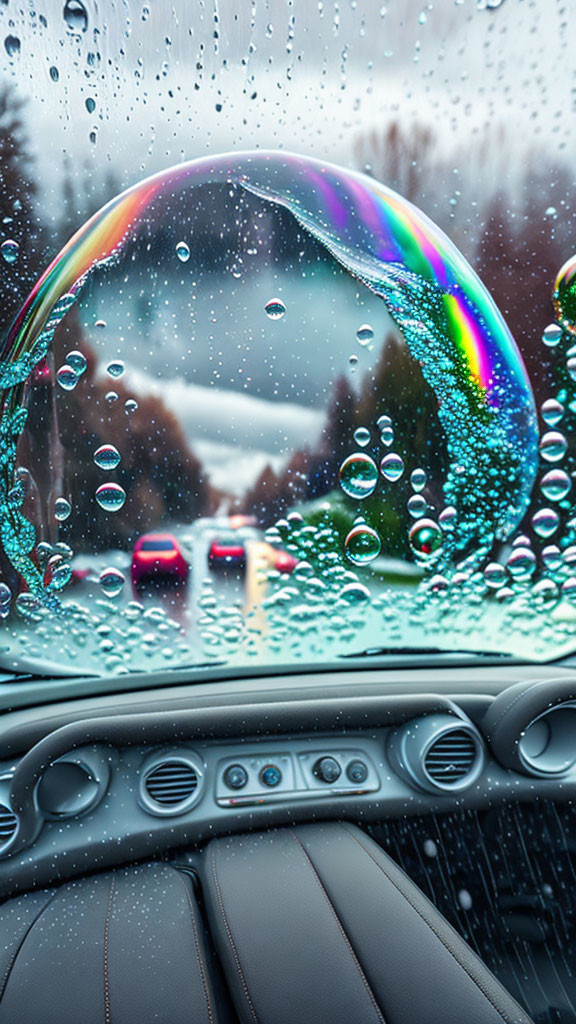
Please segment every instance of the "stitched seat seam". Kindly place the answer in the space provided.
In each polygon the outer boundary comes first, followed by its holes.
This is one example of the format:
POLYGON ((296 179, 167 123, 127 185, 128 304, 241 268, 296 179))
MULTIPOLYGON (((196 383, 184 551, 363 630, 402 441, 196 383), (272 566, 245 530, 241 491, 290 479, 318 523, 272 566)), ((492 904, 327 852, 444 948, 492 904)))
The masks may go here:
POLYGON ((199 935, 193 901, 186 882, 179 872, 178 875, 184 888, 190 911, 192 923, 194 939, 197 961, 206 1003, 209 1024, 213 1024, 214 1019, 207 980, 207 975, 201 954, 200 949, 199 935))
POLYGON ((109 947, 110 925, 115 889, 115 875, 113 874, 111 880, 109 897, 104 930, 104 952, 103 956, 104 986, 105 1020, 105 1024, 111 1024, 110 988, 109 969, 109 947))
POLYGON ((216 868, 215 849, 213 846, 211 853, 211 862, 213 875, 220 912, 228 938, 235 964, 244 992, 249 1007, 254 1021, 259 1024, 255 1010, 241 966, 239 956, 225 911, 221 889, 218 880, 216 868))
POLYGON ((36 924, 57 895, 60 890, 56 890, 48 898, 45 904, 39 910, 29 925, 11 958, 7 966, 4 976, 0 985, 0 1004, 4 996, 9 979, 18 957, 23 947, 28 936, 36 924))
POLYGON ((384 1017, 375 996, 343 925, 333 904, 324 886, 316 868, 308 852, 305 848, 297 834, 294 830, 290 829, 290 832, 302 852, 329 907, 354 963, 359 973, 367 994, 381 1024, 386 1024, 384 1017))

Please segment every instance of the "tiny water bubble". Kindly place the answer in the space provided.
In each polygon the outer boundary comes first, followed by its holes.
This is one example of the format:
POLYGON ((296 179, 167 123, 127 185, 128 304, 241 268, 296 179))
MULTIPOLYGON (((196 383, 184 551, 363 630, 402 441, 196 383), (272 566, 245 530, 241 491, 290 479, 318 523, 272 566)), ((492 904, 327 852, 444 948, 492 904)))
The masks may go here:
POLYGON ((104 594, 109 598, 113 598, 119 595, 123 588, 125 583, 125 578, 122 572, 113 567, 108 567, 101 572, 99 578, 99 584, 104 594))
POLYGON ((58 370, 56 375, 58 383, 62 389, 68 392, 73 391, 78 382, 79 378, 73 367, 68 364, 63 364, 58 370))
POLYGON ((118 393, 113 390, 111 390, 106 393, 105 398, 106 402, 111 405, 115 403, 118 399, 118 393))
POLYGON ((54 503, 54 516, 59 522, 63 522, 69 518, 72 508, 70 503, 65 497, 58 497, 54 503))
POLYGON ((271 299, 266 303, 264 308, 267 315, 271 320, 279 320, 286 314, 286 307, 283 301, 280 298, 276 297, 271 299))
POLYGON ((380 461, 380 470, 384 478, 391 482, 395 482, 400 479, 404 471, 404 463, 401 457, 396 453, 389 453, 380 461))
POLYGON ((138 409, 138 402, 134 399, 128 399, 125 403, 124 408, 125 414, 129 415, 134 412, 138 409))
POLYGON ((557 399, 548 399, 541 405, 541 414, 544 421, 548 426, 553 427, 557 425, 561 420, 565 411, 564 407, 557 399))
POLYGON ((109 362, 106 368, 106 372, 112 377, 116 379, 122 376, 124 372, 125 368, 124 362, 121 360, 114 360, 109 362))
POLYGON ((83 3, 79 0, 66 0, 63 12, 63 16, 67 26, 71 33, 77 34, 86 32, 88 25, 88 13, 83 3))
POLYGON ((356 337, 360 345, 364 347, 369 345, 374 337, 374 330, 372 326, 368 324, 362 324, 356 332, 356 337))
POLYGON ((112 482, 108 482, 100 486, 96 491, 95 496, 97 501, 101 508, 108 512, 118 512, 123 506, 126 499, 126 493, 120 485, 112 482))
POLYGON ((500 563, 492 562, 485 566, 483 574, 484 581, 489 588, 495 590, 499 589, 505 584, 507 577, 505 568, 500 563))
POLYGON ((443 532, 438 523, 431 519, 427 518, 419 518, 417 522, 412 526, 409 532, 409 541, 412 549, 418 558, 427 560, 438 553, 441 549, 443 544, 443 532))
POLYGON ((413 494, 409 499, 407 503, 407 509, 410 516, 415 519, 419 519, 424 516, 425 516, 428 509, 428 505, 426 500, 422 494, 413 494))
POLYGON ((185 241, 179 241, 176 246, 176 253, 178 258, 180 262, 185 263, 189 260, 191 255, 189 247, 185 241))
POLYGON ((374 492, 378 481, 378 469, 373 459, 365 453, 359 452, 347 457, 341 465, 339 473, 340 486, 345 493, 352 498, 361 499, 366 498, 374 492))
POLYGON ((542 335, 542 342, 548 347, 556 347, 562 339, 563 331, 561 326, 555 323, 552 323, 545 328, 542 335))
POLYGON ((119 451, 113 444, 103 444, 94 452, 93 459, 94 463, 100 468, 108 471, 113 470, 119 465, 121 458, 119 451))
POLYGON ((544 434, 540 441, 539 449, 541 456, 545 461, 554 463, 561 461, 566 453, 568 446, 567 441, 563 434, 557 431, 549 431, 544 434))
POLYGON ((355 431, 353 436, 356 443, 361 447, 366 447, 370 441, 370 433, 368 429, 364 427, 358 427, 355 431))
POLYGON ((381 541, 376 531, 364 523, 362 523, 354 526, 345 539, 345 552, 348 559, 353 563, 357 565, 366 565, 373 561, 379 554, 381 549, 381 541))
POLYGON ((545 474, 540 483, 540 489, 543 494, 549 501, 558 502, 562 501, 570 491, 572 486, 571 481, 567 474, 562 470, 558 469, 554 469, 545 474))
POLYGON ((425 471, 420 468, 415 468, 410 475, 410 481, 412 488, 415 492, 421 492, 425 486, 427 480, 425 471))
POLYGON ((554 510, 549 508, 545 508, 537 511, 533 516, 531 521, 534 532, 543 539, 547 539, 555 533, 559 525, 559 518, 558 513, 554 510))
POLYGON ((11 239, 6 239, 0 246, 0 252, 4 260, 7 264, 11 264, 15 263, 19 255, 19 244, 15 241, 11 239))
POLYGON ((518 580, 523 580, 528 578, 534 573, 536 566, 536 558, 531 548, 519 546, 513 549, 506 562, 506 566, 511 576, 518 580))
POLYGON ((77 350, 73 350, 66 355, 66 365, 70 366, 78 377, 86 371, 87 365, 87 361, 83 353, 77 350))

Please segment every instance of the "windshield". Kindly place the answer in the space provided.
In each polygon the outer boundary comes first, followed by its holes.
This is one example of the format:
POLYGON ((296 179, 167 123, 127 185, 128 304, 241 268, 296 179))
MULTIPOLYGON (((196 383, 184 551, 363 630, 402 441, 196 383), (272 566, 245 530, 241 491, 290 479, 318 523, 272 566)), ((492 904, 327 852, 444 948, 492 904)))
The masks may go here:
POLYGON ((137 3, 48 0, 43 6, 0 5, 3 51, 0 95, 2 342, 0 357, 0 664, 13 670, 32 665, 103 674, 210 665, 327 665, 361 652, 467 650, 547 660, 576 650, 576 520, 574 504, 576 391, 576 280, 573 143, 570 129, 571 7, 555 0, 361 0, 137 3))

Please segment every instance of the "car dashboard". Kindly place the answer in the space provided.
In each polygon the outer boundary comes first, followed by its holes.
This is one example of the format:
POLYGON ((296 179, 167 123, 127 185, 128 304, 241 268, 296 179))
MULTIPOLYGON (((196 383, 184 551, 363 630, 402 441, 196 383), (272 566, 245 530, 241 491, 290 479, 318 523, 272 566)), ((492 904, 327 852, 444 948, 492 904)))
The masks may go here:
POLYGON ((193 849, 213 837, 291 823, 337 819, 368 826, 386 821, 535 801, 540 797, 555 801, 571 800, 576 780, 576 680, 571 669, 525 665, 450 666, 435 668, 372 669, 202 682, 126 693, 86 696, 4 713, 0 732, 0 891, 4 897, 94 870, 193 849))

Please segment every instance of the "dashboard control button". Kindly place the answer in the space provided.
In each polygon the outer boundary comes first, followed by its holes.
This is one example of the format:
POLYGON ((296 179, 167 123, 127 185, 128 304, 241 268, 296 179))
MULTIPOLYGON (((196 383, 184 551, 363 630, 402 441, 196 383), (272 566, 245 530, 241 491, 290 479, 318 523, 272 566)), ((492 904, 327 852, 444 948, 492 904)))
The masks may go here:
POLYGON ((278 786, 282 779, 282 771, 276 766, 271 764, 265 766, 260 773, 260 780, 262 784, 270 788, 278 786))
POLYGON ((337 760, 330 756, 326 756, 319 759, 315 764, 313 770, 314 775, 321 781, 328 784, 331 784, 337 781, 341 774, 341 767, 337 760))
POLYGON ((349 763, 346 770, 346 775, 351 782, 355 784, 360 784, 366 781, 368 774, 368 770, 367 766, 363 761, 356 759, 349 763))
POLYGON ((248 778, 248 773, 242 765, 234 764, 227 767, 224 773, 224 783, 228 788, 236 790, 243 788, 247 784, 248 778))

